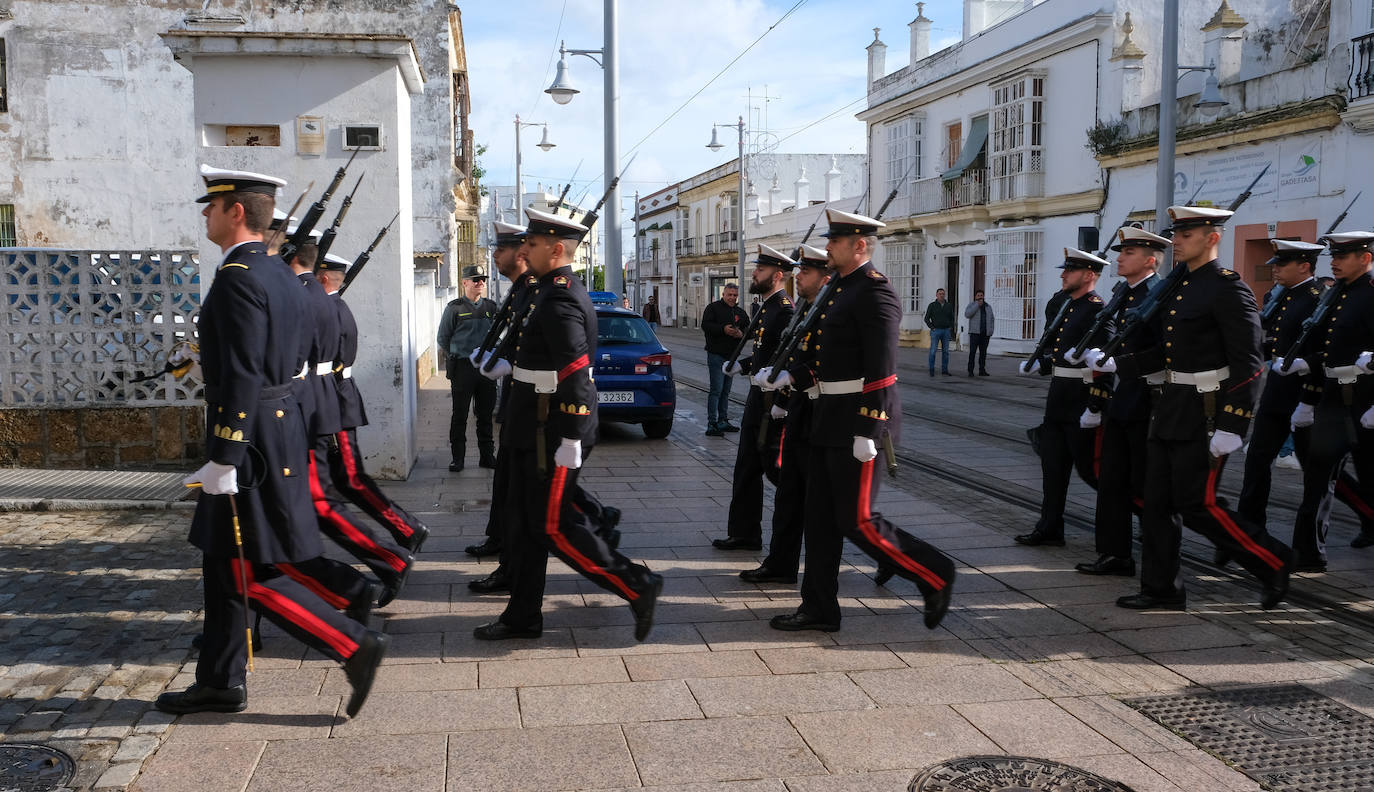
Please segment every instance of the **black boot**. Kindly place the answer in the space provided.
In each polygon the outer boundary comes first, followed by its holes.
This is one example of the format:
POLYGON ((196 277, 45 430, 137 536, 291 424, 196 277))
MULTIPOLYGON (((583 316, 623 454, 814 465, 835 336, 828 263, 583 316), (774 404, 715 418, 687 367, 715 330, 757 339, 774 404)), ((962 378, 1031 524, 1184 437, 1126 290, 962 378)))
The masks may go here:
POLYGON ((230 713, 243 711, 246 707, 246 689, 244 685, 221 689, 192 684, 187 690, 179 692, 169 692, 161 694, 155 701, 155 708, 164 712, 176 714, 186 714, 205 711, 230 713))

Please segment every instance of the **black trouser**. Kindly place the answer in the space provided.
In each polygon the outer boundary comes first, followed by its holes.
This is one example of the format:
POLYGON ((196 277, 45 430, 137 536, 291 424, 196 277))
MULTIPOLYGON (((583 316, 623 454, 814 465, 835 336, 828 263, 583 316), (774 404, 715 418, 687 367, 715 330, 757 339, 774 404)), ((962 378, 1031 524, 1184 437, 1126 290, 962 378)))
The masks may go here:
POLYGON ((749 390, 741 420, 738 446, 733 475, 732 497, 728 511, 727 534, 731 538, 752 542, 761 542, 762 534, 763 488, 764 464, 757 442, 758 433, 763 419, 763 395, 760 387, 752 386, 749 390))
POLYGON ((762 565, 775 573, 795 574, 799 566, 804 533, 805 503, 807 488, 807 468, 810 445, 805 439, 794 439, 785 428, 780 443, 779 454, 781 458, 775 497, 769 553, 762 565))
POLYGON ((860 463, 854 457, 850 448, 812 447, 809 453, 805 505, 806 568, 801 587, 802 602, 799 611, 819 621, 838 624, 841 616, 838 600, 838 575, 844 539, 848 538, 872 558, 892 568, 897 575, 912 581, 926 597, 952 583, 954 563, 933 546, 901 530, 871 509, 879 488, 878 460, 860 463))
POLYGON ((986 373, 986 359, 990 336, 985 334, 970 333, 969 338, 970 345, 967 370, 969 375, 973 375, 975 368, 975 357, 979 358, 977 368, 980 373, 986 373))
POLYGON ((1132 515, 1140 513, 1143 504, 1146 469, 1148 420, 1126 421, 1105 417, 1101 429, 1102 435, 1095 518, 1096 552, 1125 559, 1132 557, 1132 515))
POLYGON ((347 429, 333 436, 336 442, 329 447, 329 468, 331 479, 336 489, 352 503, 386 528, 397 541, 408 540, 423 523, 386 496, 372 478, 366 473, 357 443, 356 429, 347 429))
MULTIPOLYGON (((507 499, 509 524, 508 563, 511 576, 511 597, 500 621, 511 627, 533 628, 542 626, 542 600, 545 584, 548 552, 552 553, 589 580, 629 601, 636 600, 649 590, 649 568, 633 562, 608 546, 596 532, 596 522, 574 505, 572 495, 577 486, 577 471, 554 466, 552 443, 546 457, 546 476, 539 473, 535 449, 515 449, 511 450, 513 475, 507 499)), ((591 450, 585 449, 584 462, 591 450)))
POLYGON ((1295 560, 1300 563, 1319 563, 1325 561, 1325 540, 1333 495, 1350 505, 1361 519, 1362 531, 1373 532, 1368 504, 1374 501, 1374 431, 1361 427, 1359 419, 1365 408, 1344 406, 1340 384, 1327 379, 1328 394, 1316 407, 1314 423, 1309 431, 1303 471, 1304 487, 1293 535, 1295 560), (1346 471, 1346 456, 1355 472, 1353 480, 1346 471))
POLYGON ((1102 429, 1082 429, 1076 421, 1052 421, 1047 419, 1042 423, 1039 447, 1042 471, 1042 499, 1041 514, 1034 531, 1049 536, 1062 537, 1064 532, 1064 515, 1068 489, 1073 471, 1076 469, 1080 478, 1092 487, 1097 488, 1097 464, 1096 457, 1102 429))
POLYGON ((505 511, 510 484, 510 454, 504 441, 498 448, 496 456, 496 466, 493 476, 491 502, 485 535, 496 540, 504 545, 508 537, 507 525, 508 521, 505 511))
POLYGON ((1184 592, 1180 558, 1183 524, 1201 534, 1263 582, 1273 582, 1292 555, 1289 547, 1268 534, 1264 528, 1234 511, 1221 507, 1216 501, 1216 489, 1227 458, 1213 458, 1209 451, 1210 439, 1205 433, 1185 441, 1149 440, 1145 489, 1147 493, 1142 515, 1142 546, 1141 589, 1144 593, 1167 598, 1179 596, 1184 592))
POLYGON ((246 628, 247 618, 243 605, 242 583, 246 575, 249 606, 296 639, 341 664, 352 656, 367 631, 364 626, 344 616, 298 582, 270 565, 250 562, 241 566, 237 558, 205 558, 203 562, 205 610, 204 615, 204 636, 197 665, 196 678, 199 684, 215 688, 226 688, 244 684, 247 654, 246 628))
POLYGON ((470 408, 476 419, 476 432, 480 454, 490 454, 494 452, 493 416, 496 404, 497 388, 494 381, 480 374, 466 358, 455 358, 450 355, 448 369, 452 399, 452 409, 449 436, 453 463, 463 464, 465 458, 467 423, 470 408))
POLYGON ((408 564, 409 554, 387 535, 376 531, 356 513, 349 509, 342 495, 334 485, 329 473, 329 466, 318 464, 317 460, 327 456, 329 447, 333 442, 333 435, 317 439, 309 457, 310 491, 320 531, 368 567, 379 579, 388 584, 396 583, 408 564))
POLYGON ((1307 430, 1291 431, 1291 415, 1258 412, 1253 420, 1247 447, 1242 486, 1237 505, 1237 511, 1253 522, 1261 526, 1267 526, 1267 507, 1270 496, 1272 481, 1272 467, 1290 433, 1294 434, 1294 448, 1300 464, 1306 469, 1307 430))

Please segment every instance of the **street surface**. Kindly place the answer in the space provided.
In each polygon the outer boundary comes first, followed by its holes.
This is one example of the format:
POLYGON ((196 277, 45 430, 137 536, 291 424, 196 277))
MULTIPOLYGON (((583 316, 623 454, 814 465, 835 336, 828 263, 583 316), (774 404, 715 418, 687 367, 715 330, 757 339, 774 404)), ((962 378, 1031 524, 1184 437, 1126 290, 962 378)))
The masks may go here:
MULTIPOLYGON (((962 352, 953 355, 950 378, 925 376, 925 350, 902 350, 901 375, 907 412, 904 430, 900 476, 883 481, 880 510, 960 562, 953 607, 940 630, 921 626, 921 598, 910 583, 872 584, 873 563, 852 548, 839 583, 845 617, 840 633, 779 633, 766 620, 797 606, 795 586, 746 585, 735 576, 763 554, 714 551, 709 540, 722 535, 737 436, 704 437, 704 355, 697 330, 661 330, 680 381, 677 420, 668 440, 646 441, 637 426, 607 426, 581 477, 584 486, 624 511, 622 548, 668 578, 651 638, 636 645, 628 606, 552 561, 542 639, 489 644, 474 641, 471 629, 499 615, 503 599, 471 595, 465 583, 493 568, 462 553, 483 532, 491 472, 475 467, 447 473, 447 381, 437 377, 420 391, 420 460, 409 481, 386 486, 393 496, 435 531, 401 598, 373 618, 394 640, 371 697, 357 720, 341 715, 348 688, 340 669, 268 627, 244 714, 171 717, 150 710, 157 693, 189 684, 195 661, 189 641, 199 629, 199 558, 185 540, 190 514, 185 505, 150 504, 147 510, 6 513, 0 524, 6 574, 0 584, 0 729, 4 741, 54 744, 79 759, 76 789, 326 791, 357 789, 470 790, 675 789, 753 791, 905 790, 917 771, 935 762, 976 754, 1013 754, 1060 760, 1140 790, 1258 790, 1259 784, 1119 701, 1130 696, 1243 685, 1299 682, 1366 715, 1374 715, 1374 645, 1365 618, 1374 552, 1347 548, 1354 523, 1343 513, 1332 528, 1331 572, 1294 578, 1293 589, 1321 596, 1263 613, 1251 581, 1201 565, 1188 565, 1188 613, 1141 613, 1116 609, 1112 600, 1135 589, 1135 580, 1079 576, 1072 564, 1093 557, 1091 534, 1071 527, 1066 548, 1024 548, 1010 541, 1036 518, 1022 503, 997 496, 1039 493, 1039 473, 1023 432, 1037 421, 1044 380, 1013 378, 1014 359, 989 359, 993 377, 965 379, 962 352)), ((1275 500, 1296 502, 1292 471, 1279 470, 1275 500)), ((1070 510, 1091 515, 1092 492, 1075 483, 1070 510)), ((1271 512, 1271 527, 1285 539, 1290 508, 1271 512)), ((1190 543, 1184 550, 1208 558, 1207 547, 1190 543)))

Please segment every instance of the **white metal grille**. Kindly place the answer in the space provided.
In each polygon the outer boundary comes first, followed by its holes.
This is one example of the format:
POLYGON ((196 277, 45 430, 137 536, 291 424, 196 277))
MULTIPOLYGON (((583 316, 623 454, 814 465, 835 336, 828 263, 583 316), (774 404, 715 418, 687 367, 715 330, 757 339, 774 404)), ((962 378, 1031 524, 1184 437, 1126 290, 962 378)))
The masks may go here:
POLYGON ((67 251, 47 249, 9 248, 0 251, 0 407, 51 407, 198 404, 201 381, 190 377, 178 379, 168 375, 140 383, 131 382, 136 376, 160 370, 175 341, 193 337, 200 304, 200 283, 198 258, 192 251, 67 251))
POLYGON ((1043 241, 1043 232, 1038 230, 990 231, 987 235, 988 252, 985 295, 996 319, 996 337, 1017 340, 1033 340, 1038 338, 1039 309, 1036 301, 1037 275, 1043 241))
POLYGON ((912 115, 886 124, 886 155, 887 168, 884 181, 884 193, 878 198, 883 199, 895 189, 897 193, 886 214, 889 218, 909 215, 911 183, 919 177, 921 168, 920 162, 922 125, 920 119, 912 115))
POLYGON ((993 101, 990 168, 993 181, 991 200, 998 201, 1043 196, 1044 75, 1028 74, 993 87, 993 101))
POLYGON ((921 316, 920 297, 920 264, 924 251, 924 244, 920 242, 903 242, 899 243, 883 243, 883 271, 891 283, 901 304, 905 317, 921 316))

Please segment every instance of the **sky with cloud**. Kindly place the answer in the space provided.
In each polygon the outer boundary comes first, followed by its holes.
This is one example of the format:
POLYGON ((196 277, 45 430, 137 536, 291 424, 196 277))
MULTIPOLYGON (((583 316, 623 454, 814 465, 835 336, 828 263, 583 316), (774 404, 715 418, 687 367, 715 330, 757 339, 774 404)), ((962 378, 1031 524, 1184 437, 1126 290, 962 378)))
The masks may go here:
MULTIPOLYGON (((722 128, 720 152, 707 149, 713 123, 734 124, 742 114, 751 133, 766 130, 784 153, 865 153, 864 125, 853 117, 864 105, 868 45, 877 26, 886 45, 888 73, 907 63, 909 47, 908 23, 916 16, 916 3, 894 0, 687 0, 621 0, 619 6, 621 163, 639 153, 620 186, 627 225, 634 192, 648 193, 733 159, 737 151, 737 131, 722 128)), ((581 93, 568 105, 557 105, 543 91, 553 80, 560 39, 570 48, 600 49, 603 37, 603 0, 481 0, 461 5, 471 89, 471 123, 477 142, 488 147, 482 159, 488 185, 514 184, 515 119, 548 123, 553 150, 539 151, 540 128, 526 128, 522 135, 524 189, 565 183, 581 165, 570 199, 590 188, 593 203, 603 188, 603 71, 585 57, 568 57, 572 81, 581 93)), ((962 18, 961 0, 934 0, 925 4, 925 15, 933 21, 932 52, 959 41, 962 18)))

